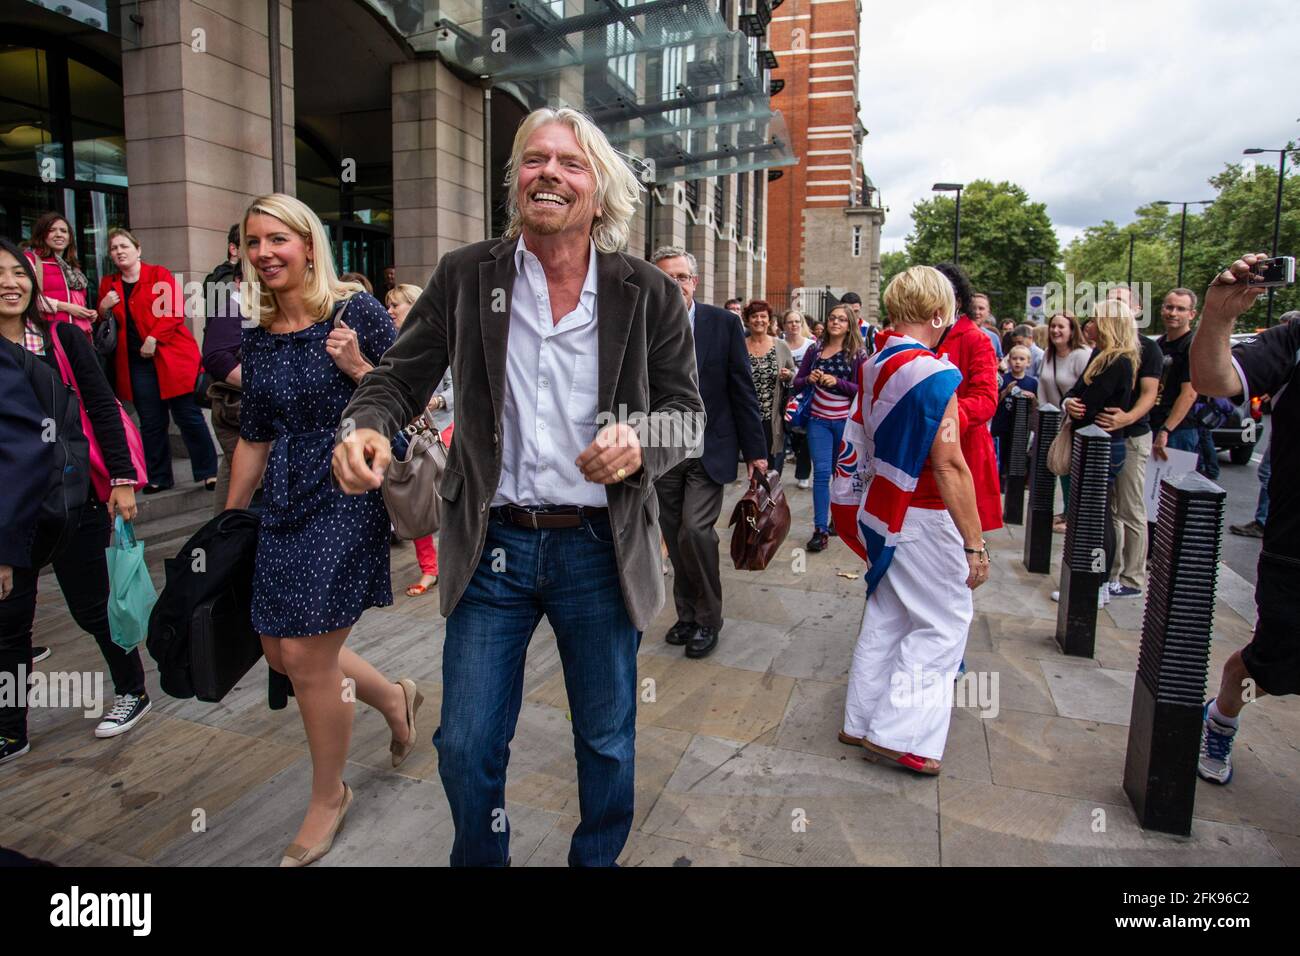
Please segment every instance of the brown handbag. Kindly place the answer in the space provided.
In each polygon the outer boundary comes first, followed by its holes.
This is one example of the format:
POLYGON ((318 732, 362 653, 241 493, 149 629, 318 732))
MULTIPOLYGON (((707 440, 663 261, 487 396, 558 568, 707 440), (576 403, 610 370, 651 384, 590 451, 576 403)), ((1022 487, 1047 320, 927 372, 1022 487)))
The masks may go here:
POLYGON ((1066 476, 1070 474, 1073 439, 1073 420, 1065 418, 1060 425, 1060 429, 1049 448, 1047 453, 1046 462, 1048 469, 1052 474, 1059 476, 1066 476))
POLYGON ((789 507, 783 492, 779 475, 775 471, 753 477, 746 493, 736 504, 729 523, 733 528, 730 549, 732 559, 737 570, 764 571, 788 535, 791 519, 789 507))

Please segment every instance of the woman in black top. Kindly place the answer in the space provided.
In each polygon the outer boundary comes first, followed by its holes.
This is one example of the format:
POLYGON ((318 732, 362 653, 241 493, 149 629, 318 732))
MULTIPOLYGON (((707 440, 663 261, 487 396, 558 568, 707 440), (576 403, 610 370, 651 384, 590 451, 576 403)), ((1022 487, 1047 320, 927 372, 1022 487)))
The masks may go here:
MULTIPOLYGON (((39 314, 34 299, 35 277, 27 260, 9 240, 0 238, 0 335, 33 353, 58 377, 59 373, 52 336, 57 334, 113 484, 107 503, 88 499, 64 549, 52 564, 72 620, 94 637, 111 671, 117 700, 95 729, 96 737, 113 737, 130 729, 149 710, 143 667, 138 650, 125 651, 111 640, 107 612, 109 585, 105 551, 109 542, 111 513, 132 521, 137 512, 134 490, 135 474, 117 402, 85 334, 70 322, 48 323, 39 314)), ((0 672, 20 687, 18 675, 30 673, 32 663, 32 630, 36 605, 38 568, 14 568, 12 589, 0 601, 0 672)), ((28 748, 25 706, 0 706, 0 764, 22 755, 28 748)))
MULTIPOLYGON (((1129 307, 1116 299, 1097 304, 1092 321, 1097 333, 1097 343, 1085 371, 1066 394, 1062 404, 1076 431, 1094 424, 1098 415, 1107 407, 1130 408, 1136 383, 1140 355, 1135 324, 1129 307)), ((1123 465, 1126 453, 1123 427, 1112 430, 1108 496, 1123 465)), ((1108 581, 1114 554, 1113 522, 1107 519, 1105 526, 1106 578, 1108 581)))

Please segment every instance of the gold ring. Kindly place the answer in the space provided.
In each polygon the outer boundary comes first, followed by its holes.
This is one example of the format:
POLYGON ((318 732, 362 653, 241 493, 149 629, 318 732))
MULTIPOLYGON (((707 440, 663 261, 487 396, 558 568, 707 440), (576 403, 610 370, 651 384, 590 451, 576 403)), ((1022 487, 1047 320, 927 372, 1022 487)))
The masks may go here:
POLYGON ((625 478, 627 473, 625 468, 620 467, 617 471, 616 474, 617 479, 621 481, 625 478))

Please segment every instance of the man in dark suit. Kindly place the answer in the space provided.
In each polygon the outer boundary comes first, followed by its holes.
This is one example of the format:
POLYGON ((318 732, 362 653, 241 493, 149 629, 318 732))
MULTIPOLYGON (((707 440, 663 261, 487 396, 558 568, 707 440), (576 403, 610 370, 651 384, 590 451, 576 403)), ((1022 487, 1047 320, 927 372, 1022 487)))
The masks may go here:
POLYGON ((662 525, 674 571, 674 597, 679 619, 664 638, 671 645, 685 645, 686 657, 704 658, 716 648, 723 622, 718 537, 715 528, 722 506, 724 486, 736 480, 738 458, 742 452, 751 476, 756 468, 765 472, 768 460, 767 435, 760 416, 744 335, 732 312, 694 301, 698 277, 695 257, 680 247, 666 246, 656 250, 651 260, 675 281, 685 300, 693 330, 700 394, 705 407, 706 427, 699 457, 691 457, 663 475, 656 484, 662 525))
POLYGON ((423 411, 449 366, 456 386, 455 435, 441 481, 441 609, 446 618, 441 725, 433 738, 455 826, 452 865, 502 866, 509 862, 509 825, 504 813, 507 759, 522 701, 526 647, 543 614, 553 627, 563 667, 576 753, 581 822, 573 834, 568 861, 577 866, 612 866, 624 846, 633 818, 637 653, 642 632, 665 601, 654 482, 685 457, 702 411, 686 309, 671 282, 647 262, 623 254, 641 185, 589 117, 570 109, 540 109, 526 116, 516 135, 509 167, 509 217, 504 239, 470 244, 444 255, 379 367, 363 379, 344 413, 333 460, 339 486, 351 494, 379 487, 391 456, 389 437, 423 411))

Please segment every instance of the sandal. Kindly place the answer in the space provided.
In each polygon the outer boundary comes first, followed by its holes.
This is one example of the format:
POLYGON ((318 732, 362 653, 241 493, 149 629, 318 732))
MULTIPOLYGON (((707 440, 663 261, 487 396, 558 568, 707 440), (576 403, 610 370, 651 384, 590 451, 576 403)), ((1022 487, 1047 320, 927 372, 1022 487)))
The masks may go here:
POLYGON ((413 597, 422 595, 432 588, 436 586, 438 582, 437 576, 433 576, 433 581, 428 585, 418 582, 407 587, 406 592, 407 596, 413 597))
POLYGON ((861 741, 863 747, 867 752, 866 759, 873 763, 878 763, 884 760, 890 761, 903 768, 922 775, 937 776, 941 773, 941 762, 930 758, 924 758, 911 753, 902 753, 875 745, 863 737, 861 741))

